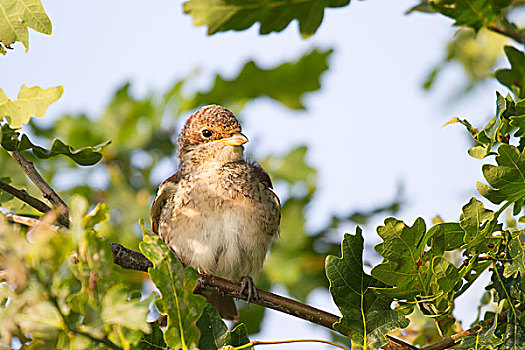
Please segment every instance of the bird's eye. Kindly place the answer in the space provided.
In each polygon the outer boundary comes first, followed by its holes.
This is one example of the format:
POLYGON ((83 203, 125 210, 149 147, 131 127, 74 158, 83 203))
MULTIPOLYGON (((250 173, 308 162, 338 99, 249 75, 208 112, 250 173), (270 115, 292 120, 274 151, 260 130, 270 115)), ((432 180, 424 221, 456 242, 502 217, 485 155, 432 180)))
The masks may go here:
POLYGON ((211 131, 207 129, 203 129, 201 132, 204 137, 207 138, 211 137, 212 136, 212 132, 211 131))

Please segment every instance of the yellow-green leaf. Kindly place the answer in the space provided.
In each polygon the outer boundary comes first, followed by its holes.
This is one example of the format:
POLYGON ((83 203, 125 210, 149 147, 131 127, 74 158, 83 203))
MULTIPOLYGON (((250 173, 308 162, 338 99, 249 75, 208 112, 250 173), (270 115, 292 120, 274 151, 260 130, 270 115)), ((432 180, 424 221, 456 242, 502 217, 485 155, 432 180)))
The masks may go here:
POLYGON ((29 47, 28 36, 28 28, 31 28, 39 32, 50 35, 52 31, 52 24, 44 10, 40 0, 0 0, 0 53, 5 54, 7 49, 11 48, 11 44, 17 41, 21 42, 25 47, 27 52, 29 47))
POLYGON ((32 116, 40 118, 43 117, 48 106, 60 98, 63 92, 63 87, 61 86, 45 89, 38 87, 33 87, 29 88, 22 84, 17 100, 10 100, 5 94, 1 88, 0 91, 0 119, 7 118, 9 125, 13 128, 20 128, 22 124, 27 124, 32 116))

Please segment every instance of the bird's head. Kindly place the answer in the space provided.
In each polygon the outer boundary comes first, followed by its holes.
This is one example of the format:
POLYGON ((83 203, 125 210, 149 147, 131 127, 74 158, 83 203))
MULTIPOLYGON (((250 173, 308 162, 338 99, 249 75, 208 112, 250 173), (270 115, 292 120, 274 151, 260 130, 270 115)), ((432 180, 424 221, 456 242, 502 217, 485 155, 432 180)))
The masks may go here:
POLYGON ((181 163, 191 163, 195 165, 203 164, 205 162, 232 162, 242 159, 244 149, 242 145, 249 140, 241 133, 242 129, 240 124, 231 111, 223 107, 216 105, 202 107, 202 108, 189 117, 184 126, 178 138, 178 145, 179 149, 178 153, 181 163))

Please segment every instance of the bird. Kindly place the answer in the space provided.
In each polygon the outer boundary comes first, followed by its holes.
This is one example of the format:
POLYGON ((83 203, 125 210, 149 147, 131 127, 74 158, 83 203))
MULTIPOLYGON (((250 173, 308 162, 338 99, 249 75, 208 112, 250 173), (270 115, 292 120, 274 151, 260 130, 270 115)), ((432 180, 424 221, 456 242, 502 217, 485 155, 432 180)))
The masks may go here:
MULTIPOLYGON (((209 105, 201 108, 188 118, 177 139, 179 164, 177 172, 164 181, 158 188, 151 210, 152 231, 159 235, 174 252, 183 265, 193 267, 199 272, 242 282, 241 293, 247 294, 248 303, 258 296, 253 280, 257 279, 272 241, 279 236, 281 215, 280 201, 273 189, 269 175, 257 162, 244 159, 244 145, 249 140, 242 132, 241 124, 230 110, 218 105, 209 105)), ((234 321, 238 320, 238 311, 232 297, 215 294, 206 294, 207 301, 214 305, 222 318, 234 321)))

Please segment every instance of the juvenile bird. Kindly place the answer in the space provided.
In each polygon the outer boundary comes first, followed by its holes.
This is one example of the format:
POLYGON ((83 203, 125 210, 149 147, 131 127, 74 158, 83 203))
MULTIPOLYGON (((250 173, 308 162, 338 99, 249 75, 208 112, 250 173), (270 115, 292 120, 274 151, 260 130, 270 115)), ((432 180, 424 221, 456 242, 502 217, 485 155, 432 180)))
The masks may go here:
MULTIPOLYGON (((248 291, 248 302, 255 290, 252 278, 257 278, 271 242, 279 234, 280 212, 280 201, 272 189, 272 184, 268 175, 260 165, 243 158, 244 145, 248 140, 242 133, 241 125, 230 110, 217 105, 210 105, 202 108, 188 118, 178 138, 179 170, 159 186, 151 211, 152 230, 159 235, 174 251, 183 264, 191 266, 199 271, 232 280, 243 280, 243 290, 248 291)), ((234 320, 239 317, 233 298, 214 294, 206 295, 209 302, 213 304, 224 319, 234 320)))

